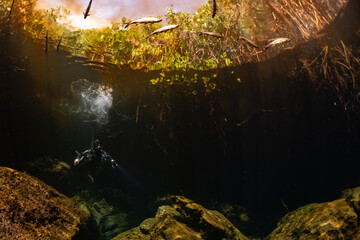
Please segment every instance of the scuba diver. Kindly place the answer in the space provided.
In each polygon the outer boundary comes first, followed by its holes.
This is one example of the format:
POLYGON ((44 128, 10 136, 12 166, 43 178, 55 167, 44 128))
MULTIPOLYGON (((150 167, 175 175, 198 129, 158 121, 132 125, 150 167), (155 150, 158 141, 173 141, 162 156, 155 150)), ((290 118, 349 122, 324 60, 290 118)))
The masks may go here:
POLYGON ((87 169, 89 178, 90 178, 91 182, 94 182, 94 176, 101 172, 106 165, 110 166, 114 169, 118 167, 118 165, 114 159, 106 152, 102 149, 101 145, 99 140, 94 140, 92 143, 92 147, 78 155, 74 161, 74 166, 80 170, 85 169, 87 169))

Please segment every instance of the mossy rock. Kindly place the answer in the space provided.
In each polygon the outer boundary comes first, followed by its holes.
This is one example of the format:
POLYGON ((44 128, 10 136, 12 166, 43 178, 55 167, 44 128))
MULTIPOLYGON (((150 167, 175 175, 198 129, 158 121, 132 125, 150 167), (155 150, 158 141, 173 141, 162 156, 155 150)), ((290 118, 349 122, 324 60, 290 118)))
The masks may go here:
POLYGON ((32 161, 26 162, 24 166, 24 170, 31 175, 36 177, 44 181, 48 184, 54 187, 59 191, 66 194, 70 195, 74 190, 75 186, 72 185, 71 167, 69 164, 56 158, 44 157, 32 161))
POLYGON ((188 240, 215 239, 213 240, 221 239, 244 240, 248 239, 228 220, 220 213, 213 210, 209 210, 187 198, 173 195, 169 197, 169 201, 173 204, 159 207, 155 217, 144 220, 139 227, 134 228, 118 235, 112 240, 138 239, 140 240, 157 239, 179 240, 181 239, 188 240))
POLYGON ((114 237, 120 233, 128 229, 128 214, 119 211, 113 206, 108 204, 104 198, 98 199, 94 196, 89 195, 88 191, 84 191, 77 195, 72 198, 80 207, 85 209, 91 216, 93 223, 92 230, 98 234, 101 239, 110 239, 114 237))
POLYGON ((331 202, 310 204, 299 208, 285 216, 278 224, 277 228, 267 237, 267 240, 334 240, 359 239, 355 237, 358 231, 358 218, 354 209, 347 203, 345 199, 339 199, 331 202))
POLYGON ((0 167, 0 239, 71 239, 77 235, 82 227, 85 226, 90 215, 84 211, 70 199, 53 188, 41 181, 24 173, 8 168, 0 167))

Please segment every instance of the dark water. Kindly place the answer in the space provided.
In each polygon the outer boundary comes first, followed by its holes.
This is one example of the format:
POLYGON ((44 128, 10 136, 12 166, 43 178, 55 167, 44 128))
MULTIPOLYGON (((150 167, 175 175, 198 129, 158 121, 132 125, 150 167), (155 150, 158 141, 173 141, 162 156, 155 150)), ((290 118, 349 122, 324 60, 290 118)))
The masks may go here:
MULTIPOLYGON (((279 218, 287 213, 282 201, 292 210, 309 203, 328 201, 338 198, 342 190, 360 185, 358 176, 360 143, 359 126, 356 119, 349 117, 331 92, 314 90, 305 79, 287 77, 274 61, 261 64, 250 64, 237 68, 198 73, 206 75, 219 74, 215 80, 219 90, 207 94, 201 86, 194 86, 199 92, 195 95, 187 92, 183 85, 153 87, 147 82, 158 73, 148 73, 128 69, 118 70, 106 66, 106 71, 78 63, 62 52, 50 51, 46 55, 40 45, 14 38, 10 40, 13 57, 4 59, 0 73, 0 110, 1 164, 23 170, 26 163, 45 156, 58 159, 72 165, 76 150, 81 151, 88 149, 93 138, 100 139, 106 151, 118 161, 123 170, 109 175, 108 184, 115 189, 120 189, 131 197, 130 211, 136 209, 134 225, 153 214, 151 204, 155 197, 165 194, 177 194, 186 196, 206 206, 213 200, 244 206, 247 210, 251 221, 243 230, 245 234, 263 236, 271 232, 279 218), (95 115, 84 111, 90 107, 72 87, 79 79, 84 79, 93 86, 105 86, 111 89, 112 105, 105 118, 98 122, 95 115), (236 80, 240 75, 242 83, 236 80)), ((60 191, 70 196, 80 188, 75 180, 69 184, 51 182, 60 191)), ((79 173, 72 169, 73 179, 79 179, 79 173)))

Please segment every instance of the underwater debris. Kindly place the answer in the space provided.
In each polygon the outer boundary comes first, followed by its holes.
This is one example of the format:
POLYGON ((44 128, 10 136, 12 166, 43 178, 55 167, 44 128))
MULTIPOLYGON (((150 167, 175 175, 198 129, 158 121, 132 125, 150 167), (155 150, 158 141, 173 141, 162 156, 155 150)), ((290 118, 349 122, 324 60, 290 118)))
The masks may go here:
POLYGON ((290 212, 288 207, 282 199, 280 199, 281 202, 284 208, 285 208, 288 213, 290 212))
POLYGON ((137 19, 128 23, 123 27, 126 28, 133 24, 142 24, 153 23, 157 23, 162 21, 163 20, 158 18, 152 17, 145 17, 147 18, 143 18, 137 19))
POLYGON ((89 14, 92 3, 92 0, 90 0, 90 1, 87 8, 85 12, 83 12, 84 18, 85 19, 89 16, 91 15, 89 14))
POLYGON ((147 38, 151 37, 150 36, 164 32, 166 32, 177 28, 178 27, 180 26, 178 25, 170 25, 166 26, 156 30, 150 34, 149 35, 147 38))

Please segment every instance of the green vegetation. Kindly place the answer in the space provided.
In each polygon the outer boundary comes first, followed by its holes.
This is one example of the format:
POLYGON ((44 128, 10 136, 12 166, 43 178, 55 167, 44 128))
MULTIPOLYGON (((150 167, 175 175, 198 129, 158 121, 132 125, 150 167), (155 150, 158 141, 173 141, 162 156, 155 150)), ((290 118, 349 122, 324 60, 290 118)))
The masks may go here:
MULTIPOLYGON (((164 23, 141 25, 133 25, 126 30, 123 29, 124 24, 130 20, 123 18, 121 22, 113 23, 111 28, 87 30, 72 30, 67 23, 67 16, 71 13, 65 9, 59 8, 47 10, 34 10, 34 0, 15 0, 14 13, 10 18, 16 20, 27 33, 35 39, 44 41, 44 36, 48 34, 50 44, 56 47, 61 38, 61 48, 67 50, 72 54, 86 57, 92 60, 117 64, 121 65, 128 64, 133 68, 155 70, 159 69, 174 70, 196 69, 201 70, 237 65, 244 62, 256 60, 258 50, 251 47, 239 39, 243 37, 258 40, 270 37, 272 29, 268 25, 274 20, 270 12, 266 10, 263 0, 246 0, 242 1, 226 0, 218 3, 218 13, 215 18, 211 18, 211 6, 210 2, 199 8, 195 14, 176 12, 170 8, 166 15, 162 17, 164 23), (179 29, 147 38, 150 33, 166 24, 179 24, 179 29), (202 31, 209 31, 221 34, 224 38, 220 39, 198 34, 202 31)), ((0 6, 1 15, 6 17, 13 0, 4 0, 0 6)))
MULTIPOLYGON (((325 46, 318 57, 306 67, 309 78, 313 81, 314 87, 319 91, 324 89, 335 94, 338 100, 337 101, 343 108, 350 118, 350 115, 356 115, 358 118, 360 114, 360 86, 359 82, 360 72, 360 50, 357 43, 345 45, 341 40, 338 44, 333 47, 325 46)), ((358 34, 357 38, 358 42, 360 38, 358 34)))
MULTIPOLYGON (((155 85, 183 85, 188 93, 197 94, 199 86, 207 92, 217 89, 216 83, 216 71, 205 76, 182 74, 187 70, 193 69, 200 70, 216 69, 227 66, 235 66, 247 62, 265 60, 283 48, 276 48, 265 52, 255 48, 240 39, 244 37, 254 41, 259 45, 266 39, 280 36, 285 37, 283 27, 268 8, 268 0, 225 0, 218 2, 218 12, 215 18, 211 17, 211 3, 209 2, 198 9, 195 14, 176 12, 170 8, 164 17, 162 23, 133 25, 124 31, 123 26, 131 20, 122 17, 121 22, 114 22, 110 28, 86 30, 78 30, 71 28, 68 22, 69 10, 59 8, 48 10, 38 10, 34 9, 36 0, 5 0, 0 2, 0 37, 4 37, 6 33, 20 29, 40 43, 45 45, 45 35, 49 36, 50 50, 54 51, 59 46, 73 55, 82 56, 94 61, 124 65, 129 65, 132 69, 155 70, 163 70, 150 80, 150 84, 155 85), (146 38, 150 33, 164 25, 177 23, 180 27, 175 30, 146 38), (218 38, 198 34, 203 31, 216 32, 224 37, 218 38), (165 71, 180 70, 175 74, 169 74, 165 71)), ((350 46, 341 42, 336 46, 325 48, 315 60, 309 60, 311 64, 305 64, 310 79, 314 79, 314 87, 332 89, 336 92, 340 103, 348 110, 352 112, 360 112, 357 104, 351 105, 359 101, 359 85, 357 81, 359 77, 360 54, 356 45, 350 46)), ((321 19, 315 18, 316 29, 320 29, 319 23, 321 19)))

